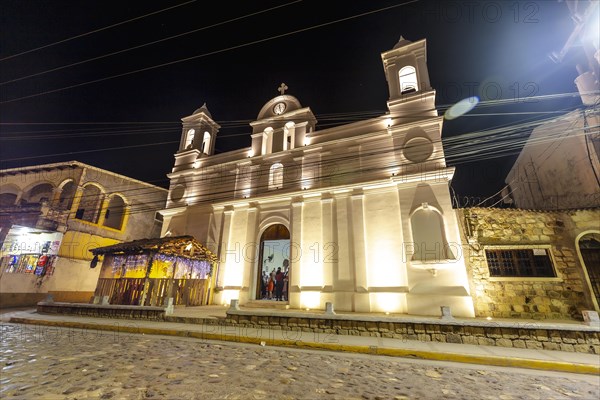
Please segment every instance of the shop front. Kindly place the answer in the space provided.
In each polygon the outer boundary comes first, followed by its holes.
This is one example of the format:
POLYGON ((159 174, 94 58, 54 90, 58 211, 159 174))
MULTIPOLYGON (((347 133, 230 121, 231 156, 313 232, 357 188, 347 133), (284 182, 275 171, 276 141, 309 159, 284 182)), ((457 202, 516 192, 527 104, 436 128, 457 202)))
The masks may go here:
POLYGON ((63 234, 59 232, 54 232, 21 226, 14 225, 8 233, 0 251, 0 266, 2 273, 13 274, 31 274, 37 276, 52 275, 57 258, 63 234))
POLYGON ((13 225, 8 232, 0 249, 0 307, 10 307, 18 305, 32 305, 44 298, 47 293, 47 288, 42 286, 46 279, 54 275, 59 256, 59 251, 63 237, 62 233, 27 227, 23 226, 13 225))

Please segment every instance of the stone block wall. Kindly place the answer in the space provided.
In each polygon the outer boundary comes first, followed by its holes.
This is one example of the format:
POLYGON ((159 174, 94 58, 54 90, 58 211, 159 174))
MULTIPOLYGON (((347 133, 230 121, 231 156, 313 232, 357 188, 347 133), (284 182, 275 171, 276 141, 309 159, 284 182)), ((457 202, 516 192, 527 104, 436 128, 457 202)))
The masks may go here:
POLYGON ((335 340, 334 335, 368 336, 399 339, 405 341, 421 341, 481 345, 534 349, 554 350, 595 354, 600 354, 600 332, 596 329, 583 329, 576 326, 572 329, 558 328, 550 328, 531 322, 517 323, 477 322, 444 323, 443 321, 419 322, 400 321, 393 318, 387 318, 364 320, 309 316, 303 317, 289 317, 281 315, 251 315, 245 312, 234 313, 230 311, 224 321, 219 321, 220 324, 241 328, 251 328, 254 336, 269 335, 265 330, 281 330, 285 332, 283 336, 291 340, 298 337, 293 333, 298 331, 315 333, 315 337, 324 340, 335 340))
POLYGON ((586 280, 576 247, 576 239, 580 232, 599 229, 600 209, 559 211, 537 211, 514 209, 471 208, 457 210, 463 236, 463 246, 474 304, 476 317, 570 320, 582 320, 582 310, 595 310, 591 290, 586 280), (485 250, 501 248, 545 248, 549 250, 556 278, 531 278, 527 277, 515 278, 490 277, 485 250))

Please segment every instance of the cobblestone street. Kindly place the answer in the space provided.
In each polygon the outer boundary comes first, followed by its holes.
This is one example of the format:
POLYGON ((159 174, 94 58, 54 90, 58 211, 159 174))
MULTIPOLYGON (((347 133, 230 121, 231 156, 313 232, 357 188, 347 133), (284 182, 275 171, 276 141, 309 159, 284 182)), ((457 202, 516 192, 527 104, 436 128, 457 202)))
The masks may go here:
POLYGON ((45 399, 144 399, 386 399, 597 399, 600 395, 600 378, 596 376, 405 359, 401 358, 258 346, 180 338, 11 324, 2 324, 1 331, 0 366, 2 370, 0 381, 0 398, 45 399))

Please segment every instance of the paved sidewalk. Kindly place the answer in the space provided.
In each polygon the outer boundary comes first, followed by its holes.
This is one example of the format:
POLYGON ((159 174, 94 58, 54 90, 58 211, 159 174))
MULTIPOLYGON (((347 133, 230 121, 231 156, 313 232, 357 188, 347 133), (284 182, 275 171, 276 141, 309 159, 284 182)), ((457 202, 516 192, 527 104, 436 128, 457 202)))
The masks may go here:
MULTIPOLYGON (((3 310, 0 314, 0 320, 4 323, 8 322, 35 325, 37 330, 46 327, 60 327, 72 329, 99 330, 128 333, 167 335, 196 338, 204 340, 228 341, 266 346, 278 346, 350 352, 476 364, 538 369, 551 371, 593 374, 600 375, 600 355, 558 351, 509 348, 505 347, 416 341, 401 339, 330 334, 263 328, 254 328, 185 322, 170 322, 100 318, 76 316, 39 314, 33 309, 3 310)), ((217 306, 208 306, 200 308, 176 309, 174 316, 181 317, 181 321, 200 320, 204 318, 224 318, 227 307, 217 306)), ((56 328, 52 334, 57 334, 56 328)))

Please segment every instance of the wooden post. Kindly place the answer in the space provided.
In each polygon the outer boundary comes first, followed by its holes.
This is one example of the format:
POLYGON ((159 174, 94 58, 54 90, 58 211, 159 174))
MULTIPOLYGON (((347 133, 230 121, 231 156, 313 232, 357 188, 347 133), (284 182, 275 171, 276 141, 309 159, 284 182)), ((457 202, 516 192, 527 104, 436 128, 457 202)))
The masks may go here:
POLYGON ((213 303, 214 291, 216 284, 217 266, 215 261, 212 266, 212 273, 209 280, 208 281, 208 292, 207 301, 206 305, 210 305, 213 303))
POLYGON ((149 275, 151 271, 153 260, 155 253, 151 253, 148 260, 147 267, 145 275, 143 291, 141 296, 141 300, 138 305, 145 305, 146 298, 148 294, 149 279, 149 275))

